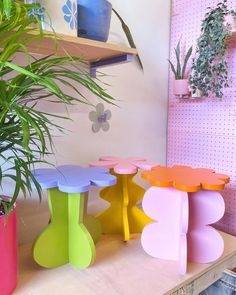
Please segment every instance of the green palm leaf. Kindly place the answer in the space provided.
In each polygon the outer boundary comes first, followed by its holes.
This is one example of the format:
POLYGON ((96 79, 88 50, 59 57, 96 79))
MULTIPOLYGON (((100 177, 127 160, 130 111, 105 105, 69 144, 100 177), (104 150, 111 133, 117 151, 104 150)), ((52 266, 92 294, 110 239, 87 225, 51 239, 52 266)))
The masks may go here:
POLYGON ((13 0, 3 0, 3 8, 5 13, 8 18, 9 18, 11 14, 12 4, 13 0))
MULTIPOLYGON (((42 100, 49 100, 55 103, 62 103, 66 105, 80 103, 92 104, 87 97, 83 93, 82 88, 86 88, 88 92, 94 94, 99 99, 114 104, 114 98, 108 94, 102 85, 101 81, 93 80, 84 68, 84 63, 80 57, 57 57, 47 56, 37 59, 30 56, 27 46, 31 41, 40 42, 45 35, 37 18, 29 18, 28 11, 36 6, 31 5, 27 5, 20 1, 1 1, 0 6, 0 57, 0 156, 1 161, 0 166, 0 185, 2 186, 5 179, 9 179, 14 182, 14 193, 10 204, 5 204, 9 212, 12 208, 20 192, 25 196, 32 193, 34 186, 41 200, 41 190, 40 186, 35 179, 31 171, 35 166, 41 163, 46 164, 44 157, 53 153, 53 135, 52 130, 56 129, 64 133, 63 127, 55 123, 53 119, 68 119, 67 117, 58 115, 45 113, 38 110, 36 105, 42 100), (26 57, 27 65, 22 67, 14 62, 14 56, 18 51, 22 51, 26 57)), ((55 37, 55 47, 57 42, 55 37)))

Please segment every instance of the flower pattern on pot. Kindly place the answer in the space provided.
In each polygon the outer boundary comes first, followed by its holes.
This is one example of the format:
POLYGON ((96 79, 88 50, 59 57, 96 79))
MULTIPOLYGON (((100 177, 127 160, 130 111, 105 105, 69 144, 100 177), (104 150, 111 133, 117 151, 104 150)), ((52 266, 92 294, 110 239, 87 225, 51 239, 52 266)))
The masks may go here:
POLYGON ((110 127, 108 120, 110 120, 112 115, 110 110, 105 110, 104 105, 101 103, 99 103, 96 107, 96 111, 91 111, 89 114, 89 119, 93 122, 92 127, 92 131, 96 133, 101 129, 104 131, 108 131, 110 127))
POLYGON ((64 14, 64 19, 70 26, 71 30, 74 30, 77 26, 77 8, 76 3, 71 1, 72 0, 67 0, 65 4, 64 6, 63 4, 62 10, 64 14))

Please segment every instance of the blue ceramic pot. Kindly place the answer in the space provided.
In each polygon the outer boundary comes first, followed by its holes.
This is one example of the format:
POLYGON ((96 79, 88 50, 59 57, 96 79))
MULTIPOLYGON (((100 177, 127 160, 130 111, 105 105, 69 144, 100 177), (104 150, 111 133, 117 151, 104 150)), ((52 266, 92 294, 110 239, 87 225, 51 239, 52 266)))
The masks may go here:
POLYGON ((111 18, 112 10, 112 5, 106 0, 77 0, 78 8, 78 36, 90 39, 95 40, 106 42, 108 38, 109 34, 111 18))

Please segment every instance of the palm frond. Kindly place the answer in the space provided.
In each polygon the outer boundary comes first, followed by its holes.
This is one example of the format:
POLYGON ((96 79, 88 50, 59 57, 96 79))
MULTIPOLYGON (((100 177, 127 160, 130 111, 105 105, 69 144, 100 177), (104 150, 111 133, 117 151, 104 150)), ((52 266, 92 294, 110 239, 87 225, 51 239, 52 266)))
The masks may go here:
MULTIPOLYGON (((0 187, 7 178, 14 183, 14 193, 10 204, 6 203, 7 210, 11 211, 20 192, 25 196, 32 193, 34 186, 41 200, 41 189, 30 170, 40 163, 47 163, 44 159, 46 155, 53 153, 53 132, 54 128, 64 133, 63 127, 55 123, 53 119, 68 119, 68 117, 42 112, 37 109, 38 102, 49 99, 55 103, 62 103, 66 105, 81 103, 93 105, 83 93, 83 88, 87 89, 89 93, 95 95, 99 99, 115 105, 115 99, 106 92, 100 81, 92 79, 89 74, 84 68, 84 61, 79 57, 73 57, 69 56, 61 57, 46 56, 41 58, 33 58, 28 51, 27 46, 31 41, 40 42, 47 33, 43 33, 40 21, 37 17, 29 18, 29 10, 35 8, 35 5, 28 5, 19 0, 3 0, 0 4, 0 114, 0 187), (14 56, 19 51, 23 52, 27 61, 27 66, 20 66, 14 62, 14 56)), ((55 47, 57 42, 55 37, 55 47)))

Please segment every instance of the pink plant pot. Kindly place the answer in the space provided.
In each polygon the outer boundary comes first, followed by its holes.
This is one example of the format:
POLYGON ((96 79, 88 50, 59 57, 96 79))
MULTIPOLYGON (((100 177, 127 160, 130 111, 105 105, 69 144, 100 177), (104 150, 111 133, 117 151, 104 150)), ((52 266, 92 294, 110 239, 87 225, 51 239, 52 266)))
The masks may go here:
POLYGON ((16 227, 16 214, 14 209, 8 217, 4 215, 0 217, 0 295, 11 295, 17 284, 18 270, 17 242, 16 227))
POLYGON ((175 80, 174 83, 174 94, 180 96, 185 96, 189 95, 189 89, 188 80, 186 79, 183 79, 179 80, 175 80))
POLYGON ((228 29, 233 30, 235 30, 236 28, 236 18, 231 14, 227 14, 226 16, 225 14, 224 21, 224 25, 228 27, 228 29))

